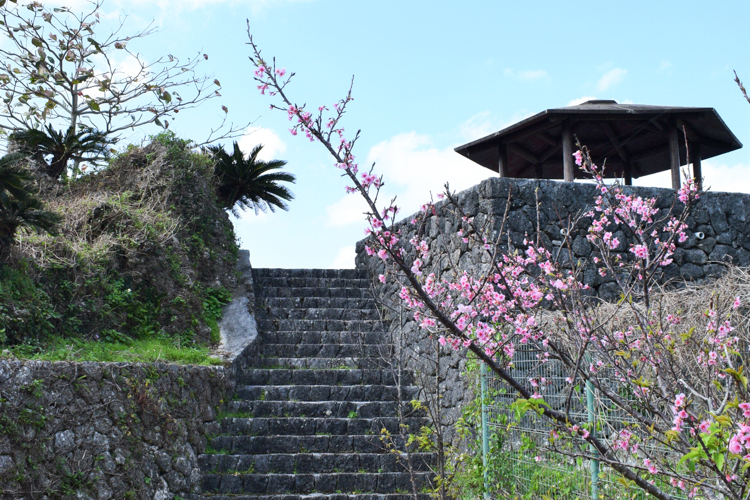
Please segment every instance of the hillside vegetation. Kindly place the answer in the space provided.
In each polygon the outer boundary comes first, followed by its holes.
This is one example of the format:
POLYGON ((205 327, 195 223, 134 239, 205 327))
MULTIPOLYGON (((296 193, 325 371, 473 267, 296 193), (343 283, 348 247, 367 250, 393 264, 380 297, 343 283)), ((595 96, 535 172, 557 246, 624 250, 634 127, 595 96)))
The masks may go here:
MULTIPOLYGON (((213 157, 190 149, 189 143, 164 132, 145 147, 131 147, 96 172, 62 183, 38 173, 35 178, 44 207, 62 217, 56 235, 20 230, 12 248, 0 263, 0 346, 5 354, 46 359, 171 360, 205 362, 206 346, 218 341, 217 318, 236 280, 234 269, 237 252, 233 227, 217 198, 213 157)), ((33 161, 26 164, 33 171, 33 161)))

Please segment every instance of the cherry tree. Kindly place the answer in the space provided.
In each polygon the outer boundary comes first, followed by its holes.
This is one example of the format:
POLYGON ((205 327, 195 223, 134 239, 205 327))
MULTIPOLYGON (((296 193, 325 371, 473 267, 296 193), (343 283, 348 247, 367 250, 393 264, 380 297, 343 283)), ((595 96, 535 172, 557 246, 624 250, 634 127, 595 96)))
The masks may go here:
POLYGON ((433 254, 446 250, 415 237, 407 241, 395 217, 399 210, 394 200, 384 204, 377 202, 384 180, 372 168, 360 168, 353 153, 360 131, 348 137, 341 122, 352 99, 350 87, 345 97, 332 105, 309 109, 292 98, 288 89, 294 75, 263 55, 247 28, 258 90, 273 99, 271 107, 285 113, 292 122, 290 132, 323 145, 348 181, 347 192, 361 195, 369 208, 367 253, 385 267, 379 281, 398 284, 400 300, 421 327, 448 348, 468 350, 511 387, 519 397, 513 406, 518 417, 533 411, 551 426, 547 448, 557 453, 597 459, 621 476, 623 484, 635 486, 660 499, 687 497, 750 499, 750 399, 745 372, 748 334, 740 325, 743 312, 741 297, 732 288, 716 291, 698 308, 664 308, 659 283, 664 267, 671 263, 678 243, 685 241, 688 215, 701 194, 693 179, 686 178, 669 211, 658 210, 655 199, 641 197, 617 181, 606 185, 602 171, 582 144, 574 154, 576 163, 596 182, 597 194, 585 216, 589 218, 588 239, 595 249, 591 260, 599 273, 615 282, 622 300, 605 306, 594 300, 582 279, 583 267, 579 262, 559 262, 538 238, 528 238, 523 248, 513 248, 502 221, 497 232, 495 221, 466 214, 456 196, 446 188, 440 203, 427 203, 407 224, 421 226, 436 218, 449 220, 465 244, 484 253, 484 272, 477 275, 460 270, 455 263, 447 271, 429 270, 426 264, 433 254), (520 349, 530 347, 539 353, 537 364, 557 362, 567 374, 568 401, 582 384, 589 384, 631 422, 604 436, 596 423, 578 420, 571 407, 553 408, 544 400, 545 381, 515 377, 511 369, 520 349), (617 239, 621 231, 628 241, 617 239))

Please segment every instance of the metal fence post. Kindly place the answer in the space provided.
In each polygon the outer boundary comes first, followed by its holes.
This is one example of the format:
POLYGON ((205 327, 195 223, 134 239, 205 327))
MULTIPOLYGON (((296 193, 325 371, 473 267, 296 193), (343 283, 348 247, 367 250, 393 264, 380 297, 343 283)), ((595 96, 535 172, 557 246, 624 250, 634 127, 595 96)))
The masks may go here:
MULTIPOLYGON (((591 499, 594 500, 598 499, 598 485, 599 467, 598 452, 594 446, 590 444, 590 451, 593 458, 590 463, 591 477, 591 499)), ((595 437, 596 435, 596 419, 594 395, 594 387, 591 381, 587 381, 586 385, 587 405, 588 421, 591 425, 590 434, 595 437)))
POLYGON ((485 363, 480 360, 481 412, 482 438, 483 477, 484 487, 484 499, 489 500, 488 475, 489 436, 489 432, 487 422, 486 385, 487 369, 485 363))

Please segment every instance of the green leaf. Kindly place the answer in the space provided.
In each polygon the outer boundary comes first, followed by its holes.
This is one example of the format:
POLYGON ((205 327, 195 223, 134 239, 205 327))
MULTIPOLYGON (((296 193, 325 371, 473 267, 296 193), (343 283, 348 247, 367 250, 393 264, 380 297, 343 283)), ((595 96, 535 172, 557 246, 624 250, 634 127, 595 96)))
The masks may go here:
POLYGON ((723 470, 724 463, 725 459, 725 457, 723 453, 717 453, 713 454, 713 460, 716 464, 718 469, 723 470))
POLYGON ((89 100, 88 103, 89 107, 94 111, 100 112, 100 107, 98 103, 94 100, 89 100))
POLYGON ((733 424, 730 418, 725 415, 720 415, 715 417, 715 421, 724 427, 731 427, 734 425, 733 424))
POLYGON ((620 476, 618 479, 618 482, 623 485, 626 489, 630 489, 631 487, 635 486, 635 482, 624 477, 620 476))
POLYGON ((743 370, 743 367, 739 367, 739 369, 735 370, 731 368, 724 369, 723 371, 728 374, 732 376, 735 380, 742 384, 745 389, 747 389, 748 382, 748 378, 742 374, 743 370))
POLYGON ((92 38, 90 37, 86 40, 90 43, 96 48, 98 52, 101 52, 101 45, 92 38))
POLYGON ((33 37, 31 41, 32 45, 33 45, 36 47, 42 47, 43 43, 41 39, 36 37, 33 37))
POLYGON ((513 409, 517 420, 520 420, 531 407, 529 400, 523 399, 519 399, 510 405, 511 409, 513 409))
POLYGON ((168 91, 164 91, 161 97, 164 100, 168 103, 172 102, 171 101, 171 95, 168 91))
POLYGON ((708 457, 702 447, 693 447, 690 452, 686 454, 680 459, 679 464, 687 462, 689 468, 692 462, 694 468, 695 461, 708 458, 708 457))

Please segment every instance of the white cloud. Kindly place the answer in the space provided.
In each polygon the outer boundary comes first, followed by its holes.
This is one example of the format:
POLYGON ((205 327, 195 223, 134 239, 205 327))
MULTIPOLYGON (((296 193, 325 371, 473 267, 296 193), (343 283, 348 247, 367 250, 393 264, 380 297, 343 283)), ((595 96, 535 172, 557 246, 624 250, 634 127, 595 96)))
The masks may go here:
POLYGON ((333 204, 326 207, 326 212, 328 216, 328 225, 335 226, 345 226, 350 224, 359 223, 364 227, 366 225, 365 220, 365 213, 369 211, 363 197, 357 193, 351 193, 333 204))
POLYGON ((620 68, 613 68, 605 73, 599 80, 597 83, 597 87, 599 91, 603 91, 607 90, 614 85, 618 84, 624 78, 627 73, 627 70, 620 68))
MULTIPOLYGON (((296 3, 314 1, 312 0, 116 0, 114 3, 120 6, 148 5, 152 6, 156 6, 162 9, 179 10, 185 8, 192 9, 202 8, 224 3, 249 7, 253 13, 268 8, 296 3)), ((69 7, 72 11, 91 9, 91 0, 49 0, 44 3, 53 6, 62 6, 69 7)))
POLYGON ((661 72, 664 72, 671 73, 672 71, 673 64, 668 60, 662 60, 658 70, 661 72))
POLYGON ((154 5, 159 8, 162 12, 171 16, 183 10, 194 10, 212 7, 221 4, 229 4, 248 8, 253 16, 258 15, 270 9, 298 3, 307 3, 315 0, 126 0, 121 2, 125 6, 150 5, 154 5))
MULTIPOLYGON (((441 149, 434 146, 430 136, 412 132, 397 135, 372 147, 369 152, 365 164, 376 164, 374 173, 383 175, 385 184, 380 196, 380 202, 385 203, 394 196, 398 197, 396 204, 401 208, 399 218, 418 211, 419 206, 443 191, 444 183, 449 182, 452 191, 460 191, 470 187, 495 174, 488 170, 454 152, 452 147, 441 149)), ((363 221, 362 213, 367 207, 352 194, 346 197, 331 205, 327 209, 329 225, 346 225, 363 221)))
POLYGON ((725 192, 750 193, 750 178, 746 174, 750 168, 750 164, 742 164, 728 165, 714 162, 709 160, 702 162, 702 173, 704 180, 704 187, 708 188, 712 191, 725 192))
POLYGON ((460 124, 457 131, 453 135, 460 144, 476 140, 503 129, 532 115, 529 111, 523 110, 514 115, 510 120, 503 121, 492 116, 491 112, 485 111, 476 114, 460 124))
POLYGON ((261 127, 249 127, 238 142, 243 152, 247 154, 258 144, 262 144, 263 147, 259 154, 259 159, 265 161, 279 159, 280 154, 286 150, 286 145, 280 137, 273 130, 261 127))
POLYGON ((353 245, 345 246, 340 249, 332 264, 332 268, 339 269, 354 268, 355 260, 356 253, 354 244, 353 245))
MULTIPOLYGON (((704 188, 714 192, 725 192, 750 193, 750 178, 746 174, 750 166, 749 164, 738 164, 730 165, 719 163, 710 160, 702 162, 702 175, 704 179, 704 188)), ((641 186, 646 186, 671 188, 671 172, 665 171, 638 179, 634 179, 634 184, 641 186)))
POLYGON ((575 106, 591 100, 596 100, 596 97, 592 96, 585 96, 575 99, 572 100, 567 103, 567 106, 575 106))
POLYGON ((504 72, 505 76, 512 77, 518 79, 522 81, 535 81, 543 79, 548 78, 548 73, 544 70, 540 69, 536 70, 517 70, 510 68, 506 68, 504 72))
POLYGON ((465 121, 460 125, 458 134, 462 141, 469 142, 486 136, 502 128, 498 126, 492 118, 490 111, 485 111, 476 114, 465 121))

